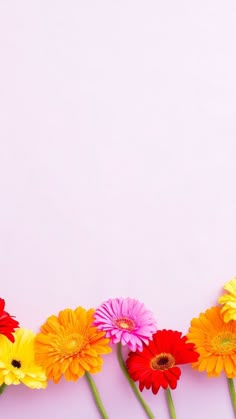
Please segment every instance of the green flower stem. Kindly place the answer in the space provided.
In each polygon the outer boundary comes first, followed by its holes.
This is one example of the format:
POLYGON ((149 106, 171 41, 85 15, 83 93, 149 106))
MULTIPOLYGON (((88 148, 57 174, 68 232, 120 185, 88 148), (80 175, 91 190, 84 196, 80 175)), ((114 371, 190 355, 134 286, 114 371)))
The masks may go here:
POLYGON ((155 417, 151 410, 145 401, 142 397, 138 389, 133 381, 130 377, 127 370, 123 359, 122 352, 121 343, 118 343, 117 348, 117 353, 119 364, 123 372, 133 391, 135 395, 139 401, 143 408, 146 414, 149 419, 155 419, 155 417))
POLYGON ((91 390, 95 401, 101 416, 101 418, 105 419, 109 419, 102 402, 97 388, 95 383, 93 379, 89 373, 87 372, 86 371, 85 375, 89 384, 91 390))
POLYGON ((1 395, 4 391, 7 385, 4 383, 0 386, 0 393, 1 395))
POLYGON ((167 400, 170 416, 171 419, 176 419, 176 414, 174 406, 172 397, 171 392, 169 388, 169 386, 166 390, 166 394, 167 400))
POLYGON ((236 416, 236 396, 234 382, 232 378, 227 378, 229 390, 230 395, 233 409, 234 410, 235 418, 236 416))

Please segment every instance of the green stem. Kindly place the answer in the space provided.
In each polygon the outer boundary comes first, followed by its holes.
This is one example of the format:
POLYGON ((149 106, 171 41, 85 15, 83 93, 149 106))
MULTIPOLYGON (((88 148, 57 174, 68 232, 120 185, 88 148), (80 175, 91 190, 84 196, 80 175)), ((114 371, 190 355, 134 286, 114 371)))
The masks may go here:
POLYGON ((4 383, 0 386, 0 393, 1 395, 4 391, 7 385, 4 383))
POLYGON ((109 419, 102 402, 97 388, 95 383, 93 379, 89 373, 87 372, 86 371, 85 375, 89 384, 91 390, 96 404, 100 413, 102 419, 109 419))
POLYGON ((166 394, 167 400, 170 416, 171 419, 176 419, 176 414, 174 406, 172 397, 171 392, 169 388, 169 386, 166 390, 166 394))
POLYGON ((123 372, 133 391, 135 395, 139 401, 143 408, 146 413, 147 417, 150 419, 155 419, 155 417, 151 410, 145 401, 142 397, 138 389, 133 381, 130 377, 123 359, 122 352, 121 344, 120 342, 117 346, 117 353, 119 364, 123 372))
POLYGON ((234 382, 232 378, 227 378, 228 384, 231 400, 232 405, 234 412, 236 418, 236 395, 235 391, 234 382))

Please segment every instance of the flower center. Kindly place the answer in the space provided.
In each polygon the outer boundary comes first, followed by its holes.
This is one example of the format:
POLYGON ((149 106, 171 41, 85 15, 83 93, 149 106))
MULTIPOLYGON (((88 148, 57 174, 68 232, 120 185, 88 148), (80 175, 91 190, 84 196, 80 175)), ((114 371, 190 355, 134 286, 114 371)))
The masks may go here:
POLYGON ((21 362, 17 360, 13 359, 11 363, 12 366, 16 368, 21 368, 21 362))
POLYGON ((170 354, 165 353, 161 353, 161 354, 155 356, 151 361, 151 368, 155 370, 163 370, 161 371, 171 368, 175 363, 175 358, 170 354))
POLYGON ((121 330, 126 330, 130 332, 135 328, 135 324, 133 320, 132 320, 128 318, 124 317, 122 318, 116 319, 114 323, 116 327, 117 327, 121 330))
POLYGON ((81 352, 82 349, 86 343, 85 340, 85 338, 79 334, 73 334, 66 336, 61 340, 60 345, 60 352, 65 356, 72 356, 76 355, 81 352))
POLYGON ((231 331, 228 331, 217 334, 211 341, 211 345, 215 354, 221 355, 226 354, 230 354, 236 351, 236 335, 230 332, 231 331))

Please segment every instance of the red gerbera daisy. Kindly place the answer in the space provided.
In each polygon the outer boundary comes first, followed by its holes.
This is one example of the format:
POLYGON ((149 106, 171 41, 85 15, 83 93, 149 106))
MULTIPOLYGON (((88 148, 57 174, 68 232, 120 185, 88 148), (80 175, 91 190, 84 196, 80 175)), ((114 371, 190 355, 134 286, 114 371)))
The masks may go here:
POLYGON ((153 339, 148 345, 144 345, 144 351, 130 352, 127 362, 127 367, 130 377, 135 381, 139 381, 139 387, 141 392, 145 387, 148 389, 152 388, 152 392, 156 395, 160 388, 161 387, 175 389, 182 370, 176 365, 195 362, 198 358, 198 353, 194 351, 194 345, 190 343, 186 343, 187 338, 179 332, 170 330, 160 330, 153 335, 153 339))
POLYGON ((14 342, 14 337, 13 333, 15 332, 15 329, 19 327, 19 323, 10 315, 5 310, 4 312, 5 304, 5 300, 4 300, 0 298, 0 336, 1 334, 5 336, 12 342, 14 342))

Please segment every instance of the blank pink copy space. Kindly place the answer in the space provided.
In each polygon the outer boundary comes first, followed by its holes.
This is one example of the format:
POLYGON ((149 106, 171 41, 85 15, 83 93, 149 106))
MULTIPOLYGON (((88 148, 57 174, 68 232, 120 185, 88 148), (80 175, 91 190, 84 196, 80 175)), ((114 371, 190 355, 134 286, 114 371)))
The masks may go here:
MULTIPOLYGON (((22 325, 36 331, 48 316, 66 307, 95 307, 109 297, 128 296, 140 299, 155 313, 159 328, 170 328, 186 332, 191 318, 215 303, 224 283, 235 275, 236 221, 235 168, 236 144, 236 60, 235 56, 236 8, 234 1, 167 2, 115 1, 13 1, 0 3, 0 36, 1 50, 0 85, 0 296, 6 299, 9 311, 15 313, 22 325)), ((1 398, 1 414, 3 418, 37 419, 54 417, 58 419, 99 418, 85 379, 75 383, 50 384, 46 391, 33 391, 21 386, 8 388, 1 398)), ((177 389, 173 394, 178 418, 184 419, 233 418, 225 379, 214 380, 185 367, 177 389)), ((130 418, 141 419, 145 417, 118 368, 114 353, 106 357, 103 371, 95 377, 110 419, 130 418)), ((143 394, 158 418, 167 419, 168 415, 163 392, 156 396, 147 391, 143 394)))

